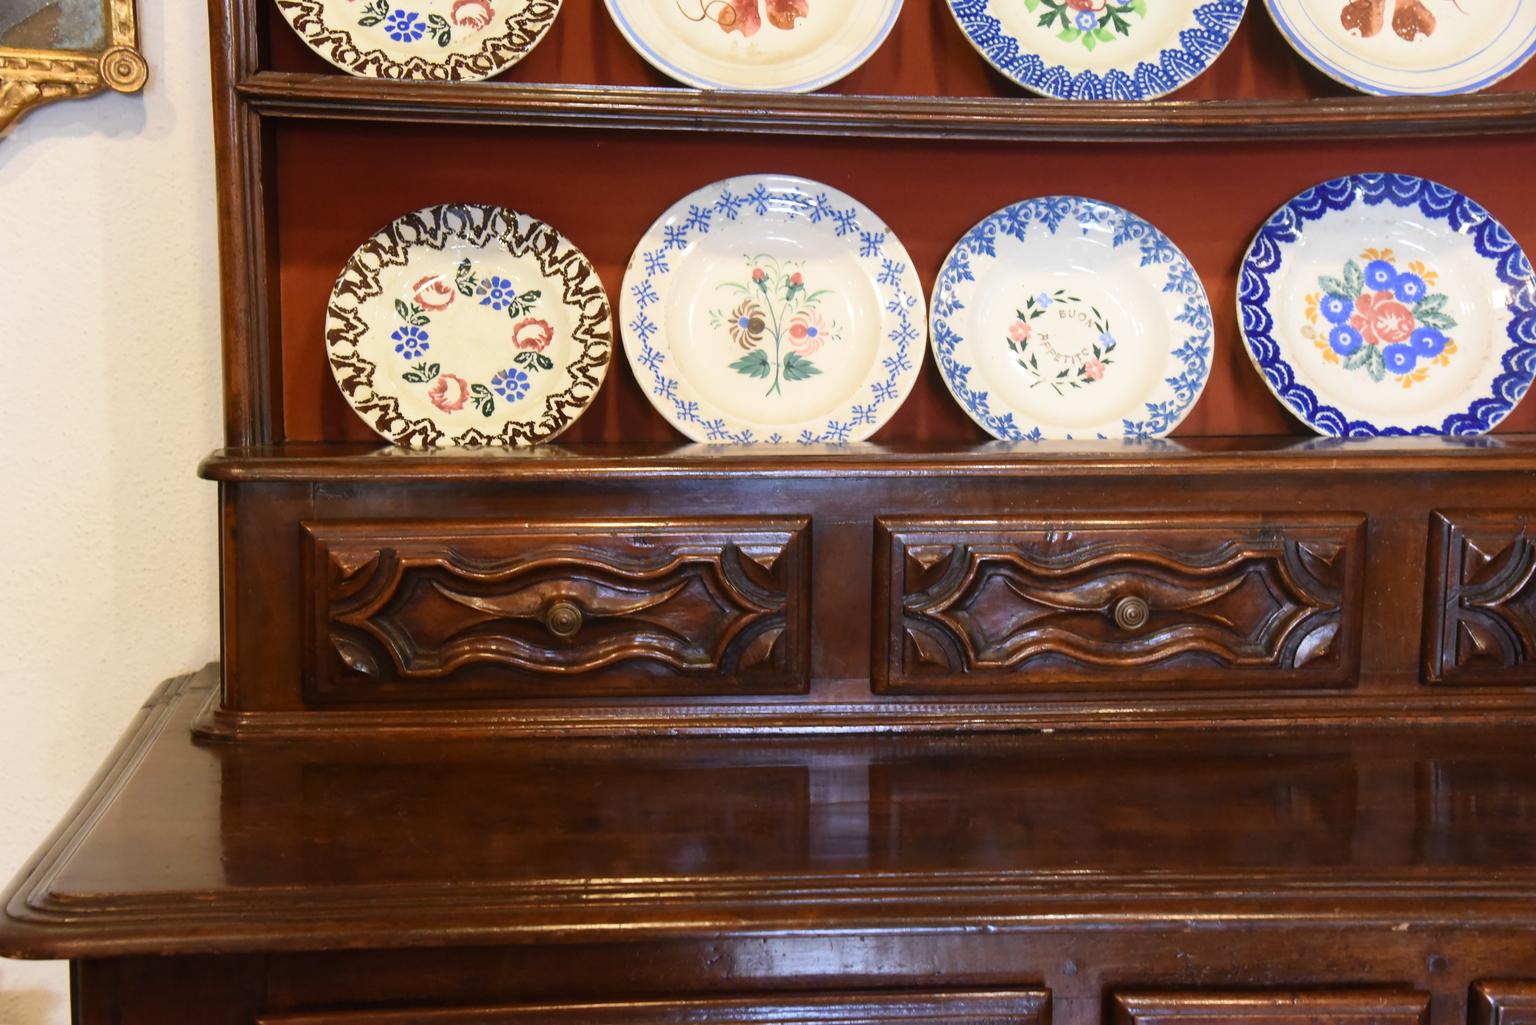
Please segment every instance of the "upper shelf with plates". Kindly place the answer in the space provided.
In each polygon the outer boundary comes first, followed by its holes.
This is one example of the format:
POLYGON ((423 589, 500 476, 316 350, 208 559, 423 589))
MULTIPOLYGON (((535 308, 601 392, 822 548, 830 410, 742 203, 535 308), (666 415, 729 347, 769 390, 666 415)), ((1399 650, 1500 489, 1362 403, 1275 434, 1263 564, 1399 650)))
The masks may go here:
POLYGON ((1253 0, 1231 42, 1202 75, 1163 98, 1136 102, 1037 98, 991 67, 971 44, 944 2, 906 1, 888 37, 860 67, 816 93, 703 90, 676 85, 635 50, 596 0, 568 0, 528 56, 488 82, 390 81, 345 75, 303 44, 269 0, 235 0, 253 7, 244 73, 236 76, 235 89, 254 109, 269 117, 430 124, 596 127, 969 140, 1096 140, 1255 139, 1486 134, 1536 131, 1536 62, 1479 93, 1440 97, 1362 96, 1316 70, 1287 44, 1260 0, 1253 0))

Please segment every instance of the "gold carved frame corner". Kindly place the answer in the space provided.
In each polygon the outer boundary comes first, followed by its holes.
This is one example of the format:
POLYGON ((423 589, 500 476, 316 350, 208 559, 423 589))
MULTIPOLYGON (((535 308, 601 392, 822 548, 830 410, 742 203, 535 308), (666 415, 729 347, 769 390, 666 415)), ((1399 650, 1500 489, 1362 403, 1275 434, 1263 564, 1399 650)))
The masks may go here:
POLYGON ((25 114, 40 105, 59 100, 91 96, 108 89, 124 93, 135 93, 143 88, 148 78, 148 65, 138 47, 134 0, 104 0, 109 47, 100 53, 0 48, 0 138, 25 114))

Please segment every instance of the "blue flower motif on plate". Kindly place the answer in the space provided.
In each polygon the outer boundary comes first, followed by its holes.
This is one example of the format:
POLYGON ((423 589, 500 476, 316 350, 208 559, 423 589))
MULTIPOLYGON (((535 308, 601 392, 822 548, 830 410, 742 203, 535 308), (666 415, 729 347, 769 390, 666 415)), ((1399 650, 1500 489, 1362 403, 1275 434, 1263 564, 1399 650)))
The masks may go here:
MULTIPOLYGON (((1265 223, 1251 245, 1241 269, 1238 304, 1242 333, 1250 356, 1271 389, 1297 416, 1321 433, 1332 436, 1457 435, 1486 433, 1499 423, 1527 393, 1536 374, 1536 278, 1529 259, 1504 226, 1476 202, 1449 187, 1413 175, 1375 173, 1346 176, 1321 183, 1290 200, 1265 223), (1386 205, 1464 236, 1505 291, 1503 348, 1492 353, 1492 380, 1465 395, 1465 406, 1431 422, 1381 424, 1321 399, 1296 373, 1288 341, 1276 336, 1275 288, 1290 251, 1304 237, 1308 226, 1355 207, 1370 208, 1386 205)), ((1431 325, 1414 330, 1410 339, 1383 346, 1380 355, 1387 373, 1411 371, 1419 360, 1436 358, 1447 348, 1448 336, 1431 325)), ((1419 275, 1399 272, 1387 259, 1369 261, 1362 274, 1366 286, 1404 300, 1426 288, 1419 275)), ((1343 357, 1358 352, 1363 341, 1358 331, 1346 334, 1334 326, 1328 333, 1329 348, 1343 357)), ((1319 306, 1324 316, 1332 322, 1327 296, 1319 306)))

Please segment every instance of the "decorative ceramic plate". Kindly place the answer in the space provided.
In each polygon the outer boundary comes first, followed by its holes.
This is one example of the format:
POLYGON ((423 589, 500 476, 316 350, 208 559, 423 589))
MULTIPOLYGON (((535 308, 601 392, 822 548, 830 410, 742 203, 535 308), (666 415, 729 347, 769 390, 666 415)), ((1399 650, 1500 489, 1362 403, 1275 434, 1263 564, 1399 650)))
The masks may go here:
POLYGON ((1171 431, 1194 405, 1209 376, 1212 316, 1203 285, 1183 253, 1156 227, 1117 206, 1079 197, 1055 196, 1022 201, 988 216, 961 239, 943 264, 933 297, 931 330, 936 360, 951 393, 973 419, 996 438, 1015 441, 1055 438, 1161 437, 1171 431))
POLYGON ((1413 94, 1435 95, 1477 92, 1514 72, 1536 53, 1536 0, 1266 0, 1271 16, 1294 49, 1326 75, 1361 92, 1382 95, 1413 94))
POLYGON ((1259 231, 1242 266, 1239 297, 1240 322, 1250 355, 1273 392, 1297 415, 1321 433, 1330 435, 1473 434, 1489 431, 1515 407, 1536 374, 1536 284, 1529 261, 1507 230, 1478 204, 1446 186, 1408 175, 1366 174, 1334 179, 1306 191, 1278 210, 1259 231))
POLYGON ((886 39, 901 8, 903 0, 605 0, 612 19, 635 50, 660 71, 685 84, 705 89, 812 91, 840 79, 864 63, 886 39))
POLYGON ((1149 100, 1177 90, 1206 70, 1228 45, 1245 12, 1247 0, 959 0, 947 0, 952 12, 969 41, 998 71, 1025 88, 1045 96, 1085 100, 1149 100))
POLYGON ((333 65, 358 76, 394 79, 465 81, 490 78, 523 59, 538 43, 559 13, 561 0, 276 0, 279 10, 305 43, 333 65))
POLYGON ((360 246, 343 268, 328 304, 325 335, 330 365, 345 398, 370 427, 389 440, 414 447, 443 446, 525 445, 550 440, 571 425, 595 398, 612 355, 612 312, 598 276, 588 259, 555 229, 532 217, 495 206, 444 205, 401 216, 360 246))
POLYGON ((922 356, 922 288, 907 252, 891 230, 862 204, 834 188, 796 177, 754 174, 703 187, 675 204, 648 231, 627 267, 621 304, 625 348, 637 379, 660 413, 695 441, 837 443, 863 440, 880 427, 904 401, 917 376, 922 356))

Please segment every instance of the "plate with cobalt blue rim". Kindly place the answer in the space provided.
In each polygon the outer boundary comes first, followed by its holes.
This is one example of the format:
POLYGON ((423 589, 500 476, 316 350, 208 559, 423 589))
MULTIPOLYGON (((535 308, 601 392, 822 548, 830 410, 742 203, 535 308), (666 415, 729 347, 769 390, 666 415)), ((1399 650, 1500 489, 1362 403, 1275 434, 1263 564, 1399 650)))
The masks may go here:
POLYGON ((1501 0, 1474 4, 1459 0, 1265 0, 1272 19, 1294 50, 1326 75, 1360 92, 1379 95, 1446 95, 1478 92, 1515 72, 1536 53, 1536 0, 1501 0))
POLYGON ((1205 71, 1227 47, 1245 12, 1247 0, 957 0, 948 0, 950 9, 969 41, 996 69, 1022 87, 1044 96, 1083 100, 1150 100, 1174 92, 1205 71))
POLYGON ((924 293, 908 253, 890 228, 862 203, 832 187, 792 176, 760 174, 719 181, 683 197, 654 223, 639 244, 625 272, 621 309, 625 349, 636 378, 654 406, 678 429, 695 441, 730 443, 840 443, 864 440, 890 418, 909 394, 922 362, 924 293))
POLYGON ((1059 438, 1153 438, 1167 435, 1191 410, 1209 378, 1213 318, 1204 288, 1188 259, 1163 232, 1136 215, 1112 204, 1075 196, 1051 196, 1022 201, 998 211, 972 228, 954 247, 941 269, 932 300, 931 335, 935 358, 950 392, 972 418, 996 438, 1008 440, 1059 438))
POLYGON ((606 0, 607 9, 617 28, 634 49, 654 67, 678 81, 697 88, 797 92, 813 91, 839 80, 864 63, 885 41, 901 10, 903 0, 606 0))
POLYGON ((1536 283, 1529 260, 1506 228, 1477 202, 1449 187, 1412 175, 1371 173, 1341 177, 1310 188, 1281 207, 1259 231, 1242 265, 1238 300, 1240 323, 1250 357, 1272 390, 1297 416, 1322 434, 1340 436, 1480 434, 1494 428, 1525 395, 1536 372, 1536 283))

